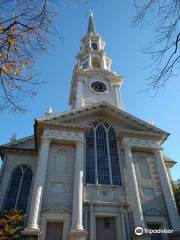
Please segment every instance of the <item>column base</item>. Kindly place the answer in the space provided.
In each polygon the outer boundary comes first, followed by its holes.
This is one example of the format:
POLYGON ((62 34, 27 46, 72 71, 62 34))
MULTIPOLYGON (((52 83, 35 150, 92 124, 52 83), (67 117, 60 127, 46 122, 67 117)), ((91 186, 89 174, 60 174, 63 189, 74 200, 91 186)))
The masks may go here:
POLYGON ((68 240, 86 240, 87 234, 87 230, 86 232, 83 228, 83 230, 75 229, 71 229, 71 230, 68 235, 68 240))
POLYGON ((25 228, 22 232, 23 235, 28 236, 38 236, 40 233, 40 229, 38 228, 25 228))

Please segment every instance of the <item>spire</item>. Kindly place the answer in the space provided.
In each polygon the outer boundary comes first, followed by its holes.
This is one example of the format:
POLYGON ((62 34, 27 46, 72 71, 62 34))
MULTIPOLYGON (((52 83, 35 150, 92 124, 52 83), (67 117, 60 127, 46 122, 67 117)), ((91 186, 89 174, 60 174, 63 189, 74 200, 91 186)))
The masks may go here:
POLYGON ((96 33, 95 24, 94 23, 93 14, 91 10, 90 10, 89 14, 89 18, 88 29, 87 33, 96 33))

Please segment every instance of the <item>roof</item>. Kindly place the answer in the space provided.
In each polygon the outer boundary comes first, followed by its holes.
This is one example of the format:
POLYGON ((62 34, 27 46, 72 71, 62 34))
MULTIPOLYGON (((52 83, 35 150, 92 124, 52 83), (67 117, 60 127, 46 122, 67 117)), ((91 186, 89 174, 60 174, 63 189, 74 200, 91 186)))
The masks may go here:
POLYGON ((169 157, 164 155, 164 160, 166 164, 166 166, 170 168, 174 166, 177 162, 173 160, 173 159, 169 157))
MULTIPOLYGON (((38 118, 35 121, 35 135, 31 136, 12 142, 0 146, 1 150, 3 148, 9 149, 9 148, 13 149, 30 150, 35 150, 37 146, 37 136, 39 135, 38 140, 42 133, 42 129, 47 127, 48 128, 61 128, 75 129, 78 131, 86 131, 89 127, 82 124, 81 121, 82 117, 88 118, 90 115, 95 113, 101 117, 104 112, 106 116, 111 116, 115 117, 119 123, 125 122, 127 126, 127 128, 121 130, 121 134, 130 135, 132 136, 137 135, 141 136, 154 137, 159 139, 162 144, 165 141, 169 134, 161 129, 154 126, 128 113, 123 110, 116 107, 106 102, 97 103, 93 104, 77 109, 73 109, 66 112, 62 112, 54 115, 50 115, 38 118)), ((167 160, 170 161, 170 158, 167 160)))
POLYGON ((144 129, 145 130, 149 131, 149 132, 162 134, 167 136, 170 134, 165 131, 142 120, 128 113, 123 110, 112 105, 106 102, 100 102, 102 103, 97 103, 86 106, 81 108, 75 109, 73 109, 69 111, 61 113, 55 115, 47 116, 35 119, 38 121, 48 121, 46 122, 52 121, 56 122, 57 121, 63 122, 63 119, 65 119, 69 117, 78 116, 80 117, 80 114, 87 113, 93 111, 102 110, 110 112, 117 116, 118 116, 126 120, 131 122, 131 124, 138 126, 144 129))
POLYGON ((2 145, 0 147, 10 147, 17 148, 18 146, 18 149, 21 145, 21 148, 25 148, 32 149, 34 148, 34 135, 30 135, 32 136, 25 137, 21 139, 9 142, 9 143, 2 145))

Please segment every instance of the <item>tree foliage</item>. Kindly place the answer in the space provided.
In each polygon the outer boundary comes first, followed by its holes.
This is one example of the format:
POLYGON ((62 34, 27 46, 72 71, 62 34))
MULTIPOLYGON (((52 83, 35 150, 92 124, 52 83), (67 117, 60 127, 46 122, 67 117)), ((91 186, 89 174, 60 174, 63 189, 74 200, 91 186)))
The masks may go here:
POLYGON ((22 111, 26 110, 22 103, 26 95, 32 96, 36 95, 36 85, 40 83, 35 80, 35 74, 32 70, 32 64, 35 57, 39 54, 47 51, 49 37, 54 33, 52 21, 55 15, 55 13, 52 8, 51 1, 45 0, 0 0, 0 111, 7 109, 22 111))
POLYGON ((176 183, 173 182, 172 185, 172 187, 175 199, 179 214, 180 216, 180 184, 176 183))
POLYGON ((21 210, 17 210, 13 209, 8 212, 7 212, 0 216, 0 240, 15 240, 20 239, 21 235, 22 225, 23 227, 24 216, 23 212, 21 210))
POLYGON ((144 51, 152 56, 152 73, 149 79, 149 87, 151 87, 155 90, 157 90, 164 85, 177 74, 180 66, 180 46, 179 48, 180 40, 180 0, 147 0, 143 1, 139 0, 134 0, 137 12, 136 16, 134 20, 135 26, 143 23, 147 23, 152 26, 154 26, 155 34, 154 39, 148 48, 144 51))

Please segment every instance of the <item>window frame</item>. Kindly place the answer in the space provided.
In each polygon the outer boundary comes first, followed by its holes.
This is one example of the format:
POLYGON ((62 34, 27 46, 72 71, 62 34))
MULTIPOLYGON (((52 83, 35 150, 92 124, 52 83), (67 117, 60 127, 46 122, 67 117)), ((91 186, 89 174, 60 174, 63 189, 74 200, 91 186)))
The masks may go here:
MULTIPOLYGON (((89 125, 92 127, 94 135, 94 154, 95 170, 94 168, 95 174, 95 181, 94 183, 90 182, 87 181, 87 174, 86 176, 87 168, 87 160, 85 156, 85 170, 86 168, 85 175, 85 183, 88 185, 95 185, 93 184, 100 186, 100 185, 105 186, 115 186, 117 187, 122 186, 122 172, 121 157, 117 139, 117 135, 116 131, 113 127, 113 126, 103 121, 93 121, 97 123, 96 125, 92 123, 92 124, 89 125), (97 146, 96 131, 100 125, 102 125, 105 131, 106 135, 107 149, 108 161, 108 165, 110 182, 111 183, 107 184, 98 183, 98 172, 97 153, 97 146), (109 131, 111 127, 114 130, 116 139, 117 154, 118 158, 119 172, 120 183, 118 184, 113 184, 112 168, 111 163, 110 147, 109 138, 109 131)), ((87 151, 87 147, 85 143, 85 152, 87 151)), ((86 136, 85 137, 86 139, 86 136)), ((85 155, 86 157, 86 154, 85 155)))
POLYGON ((93 51, 97 51, 98 49, 98 41, 94 39, 92 39, 91 42, 91 46, 93 50, 93 51), (96 48, 93 47, 93 44, 96 44, 96 48))
POLYGON ((28 206, 29 198, 31 190, 31 188, 33 180, 33 172, 31 166, 25 164, 21 164, 12 169, 11 175, 9 179, 8 186, 6 192, 6 194, 3 202, 2 209, 7 211, 11 209, 18 209, 17 207, 19 204, 19 198, 22 191, 22 186, 24 178, 24 173, 25 175, 26 171, 30 170, 32 175, 31 178, 30 184, 29 191, 28 195, 25 209, 21 209, 25 212, 26 212, 28 206), (22 170, 21 171, 21 176, 17 192, 14 207, 8 208, 7 209, 7 204, 9 200, 9 196, 12 185, 12 182, 14 177, 15 171, 18 169, 22 170))

